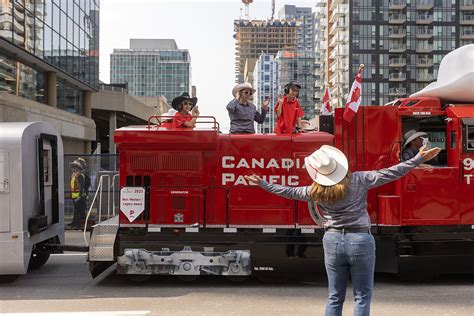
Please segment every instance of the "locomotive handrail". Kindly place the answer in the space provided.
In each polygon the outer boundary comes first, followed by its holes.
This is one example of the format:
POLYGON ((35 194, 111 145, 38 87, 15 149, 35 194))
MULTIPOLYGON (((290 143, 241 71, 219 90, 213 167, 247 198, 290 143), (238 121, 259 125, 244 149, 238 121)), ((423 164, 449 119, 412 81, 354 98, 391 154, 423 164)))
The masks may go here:
MULTIPOLYGON (((217 122, 216 118, 212 116, 191 116, 192 118, 203 119, 212 119, 209 121, 203 121, 197 120, 196 123, 201 123, 199 124, 208 123, 214 124, 213 125, 212 129, 217 131, 218 133, 220 130, 220 126, 219 122, 217 122)), ((147 124, 147 128, 151 130, 151 120, 155 118, 158 122, 157 127, 161 127, 161 119, 173 119, 174 117, 175 116, 159 115, 153 115, 148 118, 147 124)))

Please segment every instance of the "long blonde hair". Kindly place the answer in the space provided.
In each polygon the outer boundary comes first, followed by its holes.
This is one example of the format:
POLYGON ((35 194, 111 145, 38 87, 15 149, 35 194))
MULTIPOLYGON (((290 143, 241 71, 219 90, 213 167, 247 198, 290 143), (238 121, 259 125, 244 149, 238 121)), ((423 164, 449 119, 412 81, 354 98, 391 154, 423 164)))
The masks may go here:
POLYGON ((314 182, 311 187, 311 197, 313 201, 326 203, 331 204, 339 201, 344 198, 348 191, 349 186, 352 178, 352 175, 349 170, 348 172, 343 180, 336 184, 331 186, 324 186, 314 182))

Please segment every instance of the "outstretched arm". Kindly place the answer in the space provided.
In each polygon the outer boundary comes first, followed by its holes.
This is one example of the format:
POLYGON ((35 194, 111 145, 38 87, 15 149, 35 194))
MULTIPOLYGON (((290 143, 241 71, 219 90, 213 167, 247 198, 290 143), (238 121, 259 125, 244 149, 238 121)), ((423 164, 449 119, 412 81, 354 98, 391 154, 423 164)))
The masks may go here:
POLYGON ((430 160, 437 156, 441 150, 440 148, 434 148, 430 150, 426 151, 424 145, 418 154, 414 157, 404 162, 398 164, 389 168, 373 171, 362 172, 361 180, 363 185, 370 189, 380 186, 398 179, 404 176, 408 173, 414 168, 426 161, 430 160))
POLYGON ((248 181, 253 184, 257 184, 266 191, 285 198, 289 199, 305 201, 311 201, 310 188, 309 186, 294 187, 290 187, 274 184, 268 183, 255 174, 251 176, 244 176, 248 181))

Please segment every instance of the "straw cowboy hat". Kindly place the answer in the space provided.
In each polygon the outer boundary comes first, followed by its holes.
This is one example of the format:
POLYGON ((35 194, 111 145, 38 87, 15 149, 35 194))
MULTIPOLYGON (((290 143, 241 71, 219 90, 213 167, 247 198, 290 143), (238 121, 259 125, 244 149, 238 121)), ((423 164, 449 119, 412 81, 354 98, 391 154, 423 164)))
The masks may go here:
POLYGON ((336 148, 328 145, 324 145, 309 156, 305 158, 305 167, 308 173, 315 183, 325 186, 331 186, 336 184, 343 180, 348 171, 348 161, 343 152, 336 148))
POLYGON ((198 99, 195 97, 190 97, 189 93, 185 92, 180 95, 182 96, 175 97, 172 101, 172 106, 175 110, 179 111, 179 106, 182 102, 186 100, 190 100, 193 103, 192 108, 197 104, 198 99))
POLYGON ((410 130, 406 132, 403 137, 404 141, 402 147, 402 149, 406 147, 409 143, 416 139, 416 138, 425 136, 426 137, 428 136, 427 133, 423 132, 416 132, 416 130, 410 130))
POLYGON ((437 97, 445 101, 474 102, 474 44, 470 44, 461 47, 447 54, 441 61, 438 73, 437 80, 420 91, 413 94, 409 97, 437 97))
POLYGON ((246 82, 245 83, 241 83, 236 85, 232 90, 232 95, 236 98, 238 98, 238 93, 243 90, 247 89, 252 90, 253 94, 256 91, 252 86, 250 83, 246 82))
POLYGON ((75 160, 72 162, 68 164, 72 167, 76 167, 81 170, 83 170, 84 169, 82 165, 79 161, 75 160))

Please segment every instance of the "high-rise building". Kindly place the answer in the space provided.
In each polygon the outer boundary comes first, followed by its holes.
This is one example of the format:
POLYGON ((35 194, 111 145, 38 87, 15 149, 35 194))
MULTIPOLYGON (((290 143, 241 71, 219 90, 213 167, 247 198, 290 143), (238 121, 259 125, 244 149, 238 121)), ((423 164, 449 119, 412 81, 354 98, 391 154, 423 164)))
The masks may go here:
POLYGON ((301 85, 300 92, 298 98, 299 103, 305 114, 305 118, 309 119, 313 118, 316 114, 314 99, 314 75, 315 73, 314 52, 310 51, 280 51, 275 58, 278 66, 278 77, 279 93, 283 94, 284 86, 290 82, 296 82, 301 85))
POLYGON ((294 50, 297 48, 298 40, 299 22, 294 20, 290 21, 280 20, 234 20, 234 37, 236 40, 236 53, 235 68, 236 82, 243 82, 244 78, 251 79, 254 77, 247 73, 253 71, 252 65, 254 65, 261 54, 267 54, 276 55, 279 50, 294 50))
POLYGON ((277 63, 275 60, 275 56, 270 54, 261 54, 256 63, 253 73, 253 81, 256 91, 253 98, 254 102, 257 106, 259 111, 261 111, 261 106, 265 99, 269 98, 270 109, 263 124, 256 124, 256 131, 260 133, 273 133, 276 119, 274 107, 278 99, 278 72, 277 63))
POLYGON ((127 83, 129 94, 142 97, 156 97, 162 95, 166 97, 168 101, 184 92, 191 93, 191 58, 188 49, 179 49, 174 39, 130 39, 130 49, 115 49, 111 55, 110 68, 110 77, 111 83, 127 83))
POLYGON ((91 118, 91 93, 98 90, 99 41, 99 0, 67 1, 40 0, 36 1, 19 1, 7 0, 0 2, 0 121, 19 121, 40 120, 48 122, 57 128, 62 136, 65 153, 79 153, 90 152, 91 142, 96 140, 96 130, 94 122, 91 118))
POLYGON ((461 0, 457 1, 447 0, 395 0, 373 1, 365 0, 351 3, 350 18, 352 22, 349 29, 351 35, 351 42, 349 55, 350 65, 350 77, 354 76, 360 63, 365 64, 363 87, 363 104, 384 104, 394 99, 407 96, 422 89, 437 78, 438 69, 441 59, 448 53, 456 48, 474 42, 474 0, 461 0))
POLYGON ((279 18, 282 20, 298 20, 300 23, 300 27, 298 33, 298 41, 297 45, 296 50, 301 51, 305 50, 310 51, 314 51, 315 47, 315 38, 314 34, 315 28, 315 14, 310 7, 297 7, 294 5, 284 5, 279 12, 279 18))
POLYGON ((315 72, 314 76, 315 84, 315 99, 316 113, 319 114, 321 103, 324 93, 324 89, 327 82, 326 75, 326 45, 326 25, 327 27, 326 14, 327 9, 326 6, 326 1, 321 0, 316 3, 315 10, 315 28, 314 32, 315 44, 315 72))

